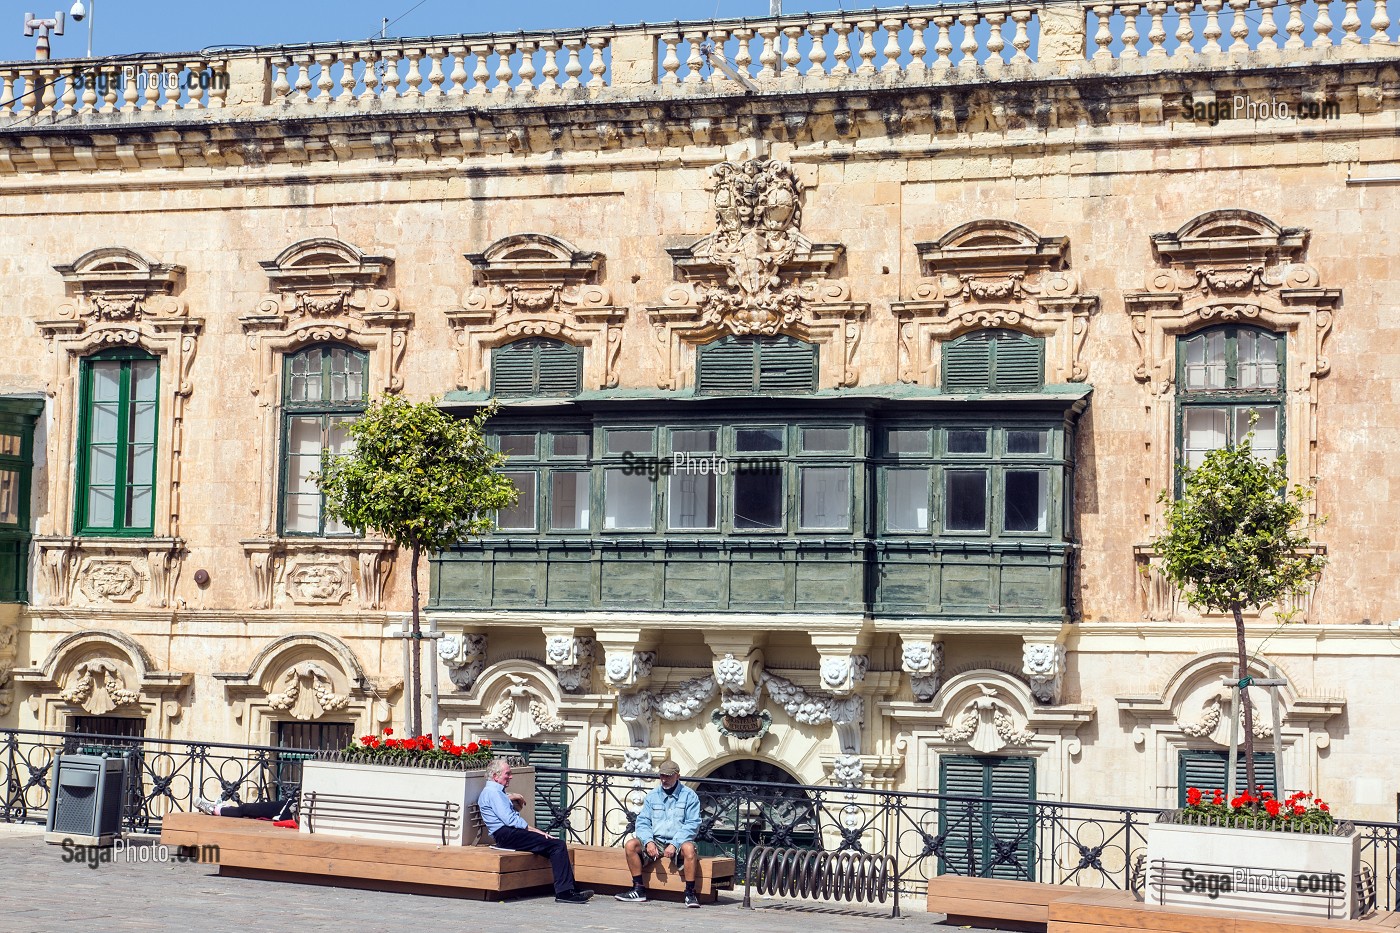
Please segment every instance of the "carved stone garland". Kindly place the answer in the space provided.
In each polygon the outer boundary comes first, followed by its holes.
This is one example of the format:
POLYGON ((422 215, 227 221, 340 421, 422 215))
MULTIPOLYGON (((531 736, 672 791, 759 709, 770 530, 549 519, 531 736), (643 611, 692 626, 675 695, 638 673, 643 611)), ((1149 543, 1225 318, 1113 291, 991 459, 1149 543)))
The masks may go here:
POLYGON ((262 299, 256 312, 239 318, 251 349, 258 355, 259 377, 250 387, 261 412, 257 448, 260 463, 258 537, 242 541, 251 584, 251 609, 270 609, 276 605, 311 606, 341 605, 357 590, 359 609, 381 609, 384 591, 393 561, 393 546, 379 539, 278 537, 277 524, 281 382, 284 356, 311 344, 330 342, 352 346, 369 354, 369 395, 402 390, 401 368, 411 316, 399 310, 397 294, 382 288, 393 260, 367 255, 352 245, 330 238, 311 238, 291 245, 274 259, 261 262, 273 291, 262 299))
POLYGON ((467 254, 475 272, 475 285, 464 294, 462 307, 446 312, 454 332, 457 349, 457 388, 484 391, 490 387, 488 351, 523 338, 548 336, 583 348, 583 388, 612 388, 618 386, 622 327, 628 309, 612 306, 610 291, 597 283, 604 263, 601 253, 581 251, 562 239, 541 234, 529 233, 502 238, 478 254, 467 254))
POLYGON ((939 387, 942 377, 940 344, 971 331, 1005 327, 1046 338, 1046 383, 1081 382, 1088 378, 1088 367, 1082 356, 1091 316, 1098 307, 1098 296, 1081 294, 1078 275, 1068 269, 1068 240, 1063 237, 1043 237, 1021 224, 1003 220, 977 220, 955 228, 936 241, 916 244, 925 277, 915 284, 912 300, 891 303, 899 325, 899 379, 903 382, 939 387))
MULTIPOLYGON (((1153 248, 1161 267, 1148 273, 1146 291, 1124 295, 1140 357, 1134 376, 1146 389, 1145 408, 1150 427, 1147 511, 1143 515, 1144 537, 1152 535, 1162 523, 1163 510, 1154 493, 1172 486, 1175 460, 1177 338, 1208 326, 1233 323, 1254 325, 1284 336, 1286 361, 1283 402, 1285 450, 1291 482, 1312 485, 1319 475, 1316 418, 1319 380, 1331 370, 1325 351, 1342 291, 1322 288, 1317 270, 1303 262, 1309 233, 1306 228, 1284 228, 1258 213, 1230 208, 1195 216, 1175 232, 1153 234, 1153 248)), ((1177 593, 1151 565, 1154 554, 1146 544, 1136 547, 1145 617, 1156 621, 1178 617, 1177 593)), ((1303 596, 1289 604, 1306 620, 1311 598, 1303 596)), ((1315 500, 1305 505, 1310 518, 1316 515, 1315 500)))
POLYGON ((790 164, 758 159, 722 163, 712 171, 716 230, 689 247, 669 250, 680 282, 663 293, 664 306, 647 308, 663 360, 661 388, 672 389, 683 386, 695 346, 725 335, 790 335, 820 344, 822 385, 852 386, 861 378, 853 362, 869 305, 851 302, 847 284, 829 278, 845 248, 839 244, 814 244, 800 232, 803 186, 790 164))
POLYGON ((122 246, 92 250, 72 263, 53 267, 63 278, 69 298, 57 308, 57 317, 36 322, 41 334, 49 340, 54 365, 47 392, 53 400, 53 426, 47 457, 49 463, 75 463, 81 359, 109 347, 132 347, 152 353, 159 360, 159 412, 153 536, 139 539, 76 538, 66 534, 74 512, 75 488, 71 472, 57 471, 51 477, 48 507, 41 512, 36 542, 44 600, 49 605, 70 606, 77 586, 90 605, 107 606, 140 598, 147 607, 171 607, 184 547, 179 535, 186 402, 193 390, 190 375, 204 321, 190 316, 187 302, 174 294, 183 277, 184 267, 154 263, 122 246))

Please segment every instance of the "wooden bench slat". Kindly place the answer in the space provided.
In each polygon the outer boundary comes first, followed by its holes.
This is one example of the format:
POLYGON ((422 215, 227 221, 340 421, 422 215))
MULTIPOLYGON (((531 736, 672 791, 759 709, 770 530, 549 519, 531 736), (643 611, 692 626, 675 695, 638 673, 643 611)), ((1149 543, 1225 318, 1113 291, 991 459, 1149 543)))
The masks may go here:
POLYGON ((936 902, 930 901, 929 912, 946 914, 952 916, 1031 922, 1043 924, 1047 922, 1046 911, 1044 905, 1002 902, 996 903, 987 901, 949 897, 939 897, 936 902))
POLYGON ((1050 903, 1048 933, 1099 933, 1103 930, 1130 931, 1153 931, 1157 933, 1332 933, 1345 930, 1364 931, 1375 927, 1362 921, 1334 920, 1255 914, 1237 911, 1213 911, 1138 902, 1129 892, 1100 891, 1079 892, 1050 903))
POLYGON ((977 900, 1000 901, 1024 904, 1038 904, 1043 906, 1066 896, 1074 891, 1073 887, 1034 882, 973 878, 946 875, 928 879, 928 895, 930 900, 947 896, 977 900))
POLYGON ((507 891, 552 884, 552 874, 549 868, 503 874, 491 872, 400 865, 381 862, 334 858, 303 857, 239 852, 225 862, 221 854, 221 866, 312 874, 475 889, 507 891))

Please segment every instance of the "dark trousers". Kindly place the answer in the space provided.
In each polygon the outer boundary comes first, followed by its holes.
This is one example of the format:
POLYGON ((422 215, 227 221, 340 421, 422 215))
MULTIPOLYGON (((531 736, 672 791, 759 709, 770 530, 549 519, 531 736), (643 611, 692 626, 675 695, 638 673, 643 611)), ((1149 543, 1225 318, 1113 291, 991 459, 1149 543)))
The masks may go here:
POLYGON ((262 819, 282 819, 289 818, 291 808, 290 800, 281 802, 255 803, 237 805, 225 804, 220 810, 219 815, 225 817, 236 817, 262 819))
POLYGON ((575 890, 575 882, 566 844, 559 839, 516 827, 502 827, 491 835, 498 847, 544 855, 549 859, 553 873, 553 882, 556 896, 575 890))

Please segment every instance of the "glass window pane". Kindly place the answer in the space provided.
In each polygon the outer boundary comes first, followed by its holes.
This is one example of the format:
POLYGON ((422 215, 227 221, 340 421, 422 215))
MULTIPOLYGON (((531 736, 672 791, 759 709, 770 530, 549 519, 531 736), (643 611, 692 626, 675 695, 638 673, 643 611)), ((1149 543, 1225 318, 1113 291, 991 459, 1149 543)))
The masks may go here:
POLYGON ((610 454, 637 453, 648 453, 652 452, 653 434, 652 430, 611 430, 606 432, 606 452, 610 454))
POLYGON ((783 527, 783 472, 779 469, 748 470, 740 469, 735 472, 733 482, 733 521, 735 529, 775 529, 783 527))
POLYGON ((673 452, 687 452, 702 453, 713 452, 717 450, 717 431, 710 429, 701 429, 697 430, 671 430, 671 448, 673 452))
POLYGON ((1251 389, 1258 388, 1277 389, 1279 382, 1279 369, 1277 363, 1277 338, 1264 332, 1244 330, 1240 332, 1237 339, 1238 377, 1237 385, 1241 388, 1251 389))
POLYGON ((318 461, 321 453, 323 437, 322 430, 322 418, 317 416, 290 417, 287 446, 288 452, 292 455, 314 456, 318 461))
POLYGON ((317 494, 303 494, 289 493, 286 498, 284 510, 284 528, 290 532, 306 534, 317 534, 320 529, 320 517, 321 497, 317 494))
POLYGON ((654 483, 644 472, 632 472, 629 468, 605 470, 604 510, 604 530, 651 530, 653 526, 653 511, 654 483))
POLYGON ((982 429, 948 429, 947 434, 947 452, 953 454, 986 454, 988 450, 988 438, 987 431, 982 429))
POLYGON ((136 402, 131 405, 131 417, 128 433, 128 440, 132 443, 153 443, 155 439, 156 427, 156 402, 136 402))
POLYGON ((90 441, 95 444, 108 444, 117 442, 118 418, 118 406, 116 402, 94 404, 91 410, 90 441))
POLYGON ((808 452, 843 452, 850 449, 850 429, 846 427, 803 427, 801 431, 801 442, 802 450, 808 452))
POLYGON ((363 401, 365 396, 365 357, 357 352, 349 355, 346 370, 347 374, 346 383, 346 400, 350 402, 363 401))
POLYGON ((819 467, 801 469, 801 528, 848 529, 850 524, 850 470, 846 468, 819 467))
POLYGON ((557 434, 552 437, 552 457, 587 457, 589 453, 590 443, 589 435, 584 434, 557 434))
POLYGON ((332 416, 327 418, 328 449, 334 456, 341 456, 353 451, 354 443, 348 429, 351 424, 356 420, 354 416, 332 416))
POLYGON ((885 451, 890 454, 910 454, 927 453, 929 449, 929 431, 925 429, 889 429, 886 433, 886 440, 885 451))
POLYGON ((497 518, 497 527, 501 530, 534 530, 536 511, 536 474, 531 471, 514 471, 501 474, 514 484, 519 491, 519 497, 515 505, 499 512, 497 518))
POLYGON ((114 361, 95 362, 91 365, 92 375, 91 385, 92 393, 91 397, 94 402, 115 402, 119 399, 120 387, 121 363, 114 361))
POLYGON ((1048 473, 1044 471, 1007 471, 1004 475, 1005 488, 1003 526, 1006 531, 1019 532, 1045 532, 1048 527, 1048 473))
POLYGON ((556 471, 551 474, 550 528, 554 530, 587 530, 589 526, 590 511, 589 507, 590 473, 581 471, 556 471))
MULTIPOLYGON (((673 529, 715 529, 717 525, 717 476, 711 472, 705 474, 683 467, 673 471, 669 478, 668 491, 669 527, 673 529)), ((709 459, 699 461, 708 465, 709 459)))
POLYGON ((0 433, 0 456, 19 456, 21 451, 21 436, 15 435, 0 433))
POLYGON ((1236 443, 1242 441, 1250 432, 1250 416, 1252 411, 1258 412, 1258 420, 1254 426, 1251 442, 1252 451, 1256 457, 1269 461, 1276 459, 1278 455, 1279 440, 1278 435, 1278 408, 1263 408, 1240 407, 1234 410, 1236 443))
POLYGON ((984 531, 986 526, 987 488, 987 472, 983 470, 951 470, 945 472, 945 529, 952 531, 984 531))
POLYGON ((129 528, 141 528, 153 526, 153 493, 152 486, 128 486, 127 504, 125 524, 129 528))
POLYGON ((19 495, 20 475, 17 471, 9 470, 0 470, 0 524, 16 524, 19 519, 19 495))
POLYGON ((287 480, 287 492, 292 493, 318 493, 318 488, 314 482, 309 479, 309 474, 320 471, 321 465, 321 458, 319 452, 315 455, 307 455, 293 456, 289 458, 287 480))
POLYGON ((504 454, 520 458, 534 458, 536 450, 536 434, 531 434, 500 435, 500 451, 504 454))
POLYGON ((1217 389, 1226 388, 1225 330, 1217 329, 1192 336, 1184 341, 1185 355, 1184 374, 1186 390, 1217 389))
MULTIPOLYGON (((322 533, 326 535, 339 535, 352 534, 353 530, 328 514, 324 518, 324 527, 322 533)), ((324 497, 318 496, 315 501, 318 503, 318 507, 324 510, 324 497)))
POLYGON ((1007 434, 1007 454, 1043 454, 1048 452, 1048 432, 1041 430, 1009 430, 1007 434))
POLYGON ((131 445, 130 452, 130 467, 129 480, 136 484, 154 483, 155 451, 154 445, 147 444, 131 445))
POLYGON ((110 487, 89 486, 86 521, 88 527, 107 528, 113 527, 115 514, 114 490, 110 487))
POLYGON ((929 519, 928 503, 930 486, 928 469, 918 470, 890 470, 886 472, 885 527, 891 531, 928 531, 929 519))
POLYGON ((139 402, 154 402, 157 398, 158 364, 154 359, 145 361, 133 361, 131 365, 132 381, 131 400, 139 402))
POLYGON ((1227 441, 1227 409, 1223 408, 1190 406, 1184 410, 1183 439, 1183 449, 1185 465, 1192 470, 1199 467, 1205 456, 1210 451, 1222 447, 1227 441))
POLYGON ((88 462, 89 469, 88 482, 95 485, 113 485, 116 481, 116 448, 112 446, 95 446, 90 448, 88 462))
POLYGON ((738 428, 735 432, 735 449, 739 452, 776 452, 784 449, 784 429, 776 427, 762 427, 760 428, 738 428))

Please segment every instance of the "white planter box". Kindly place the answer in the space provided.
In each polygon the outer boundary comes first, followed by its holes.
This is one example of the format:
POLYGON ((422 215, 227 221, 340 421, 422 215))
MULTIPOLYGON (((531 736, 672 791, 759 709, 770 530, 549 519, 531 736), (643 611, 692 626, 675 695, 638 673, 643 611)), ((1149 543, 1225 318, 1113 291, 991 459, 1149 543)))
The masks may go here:
POLYGON ((1355 918, 1357 910, 1355 879, 1360 866, 1360 835, 1338 836, 1154 823, 1147 826, 1147 870, 1146 899, 1148 903, 1211 909, 1256 911, 1277 915, 1341 919, 1355 918))
MULTIPOLYGON (((383 818, 393 810, 377 805, 372 801, 399 802, 456 803, 460 808, 456 830, 448 834, 448 844, 462 846, 479 844, 474 824, 466 818, 467 808, 475 805, 486 780, 484 769, 465 771, 372 764, 308 760, 303 763, 302 795, 311 793, 367 799, 362 811, 365 816, 383 818)), ((317 814, 312 820, 300 819, 300 831, 322 835, 367 838, 382 841, 425 842, 442 845, 442 833, 438 828, 317 814)), ((533 825, 534 771, 528 766, 514 766, 509 792, 522 794, 527 801, 522 816, 533 825)))

